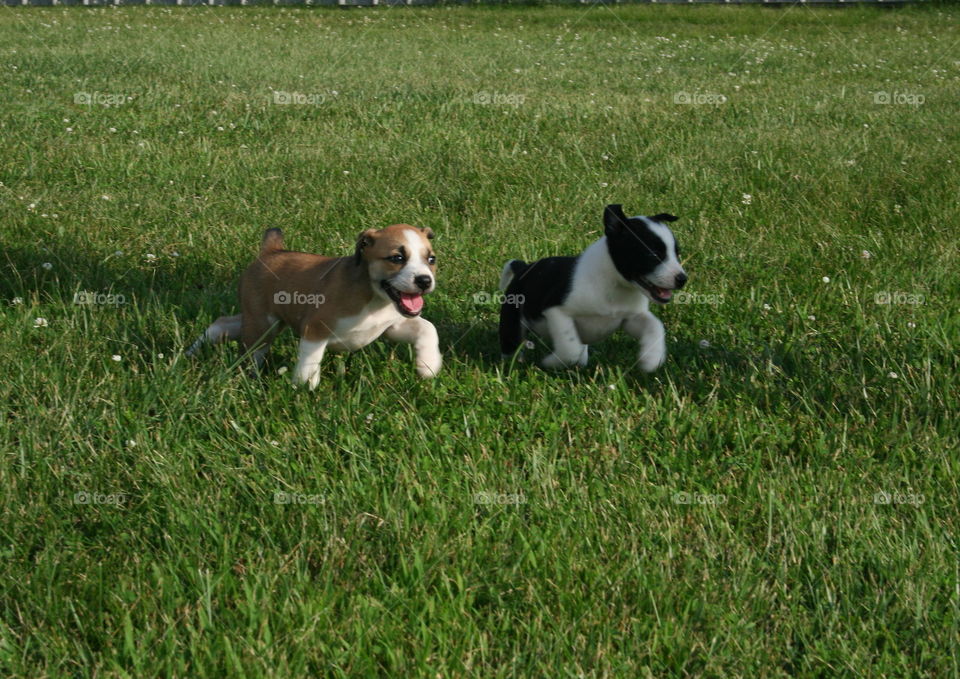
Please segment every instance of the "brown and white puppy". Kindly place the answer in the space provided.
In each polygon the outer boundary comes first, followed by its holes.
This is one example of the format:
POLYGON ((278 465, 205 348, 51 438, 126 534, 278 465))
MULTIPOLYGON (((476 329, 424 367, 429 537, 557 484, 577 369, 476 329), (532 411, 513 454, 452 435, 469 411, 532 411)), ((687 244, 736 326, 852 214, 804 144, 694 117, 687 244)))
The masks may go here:
POLYGON ((319 365, 326 351, 353 351, 363 347, 385 334, 388 339, 415 345, 416 369, 420 377, 431 378, 439 372, 442 362, 436 329, 430 322, 420 317, 424 295, 435 290, 436 259, 430 242, 432 230, 399 223, 379 230, 369 229, 360 234, 353 255, 336 258, 285 250, 280 229, 266 230, 258 258, 241 275, 239 292, 242 314, 218 318, 185 353, 192 355, 204 344, 238 339, 260 367, 277 333, 287 325, 300 337, 299 356, 294 373, 294 383, 307 383, 312 390, 319 384, 319 365))

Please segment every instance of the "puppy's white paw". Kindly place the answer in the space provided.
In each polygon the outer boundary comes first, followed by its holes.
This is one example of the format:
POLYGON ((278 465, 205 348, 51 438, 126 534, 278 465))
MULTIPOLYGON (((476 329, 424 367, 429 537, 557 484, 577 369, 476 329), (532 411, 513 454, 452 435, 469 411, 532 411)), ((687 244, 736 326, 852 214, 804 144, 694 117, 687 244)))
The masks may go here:
POLYGON ((299 367, 294 370, 292 381, 295 387, 306 384, 309 390, 314 390, 320 384, 320 371, 319 366, 315 366, 310 372, 299 367))
POLYGON ((554 352, 541 359, 541 367, 548 369, 555 369, 568 367, 554 352))
POLYGON ((639 367, 645 372, 654 372, 664 364, 666 357, 666 347, 664 341, 659 340, 641 349, 639 356, 639 367))
POLYGON ((442 358, 438 355, 436 357, 432 357, 429 359, 418 359, 416 363, 416 370, 419 377, 426 379, 430 379, 436 377, 442 366, 442 358))

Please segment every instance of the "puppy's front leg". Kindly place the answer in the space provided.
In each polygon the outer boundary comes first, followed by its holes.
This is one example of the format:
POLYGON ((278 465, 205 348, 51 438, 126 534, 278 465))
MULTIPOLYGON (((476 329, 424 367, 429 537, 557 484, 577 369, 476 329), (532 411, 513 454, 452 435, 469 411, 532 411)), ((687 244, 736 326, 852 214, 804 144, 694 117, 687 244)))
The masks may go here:
POLYGON ((666 356, 665 329, 661 321, 650 312, 645 312, 627 319, 623 329, 632 336, 640 340, 640 350, 638 358, 641 369, 646 372, 653 372, 664 363, 666 356))
POLYGON ((554 307, 545 311, 544 315, 553 344, 553 352, 541 361, 541 365, 545 368, 567 368, 577 366, 586 366, 588 359, 588 347, 581 342, 574 319, 558 308, 554 307))
POLYGON ((297 384, 306 382, 311 391, 318 386, 320 378, 319 368, 324 355, 328 339, 314 340, 309 340, 305 338, 300 339, 298 361, 294 371, 294 383, 297 384))
POLYGON ((442 358, 439 348, 439 341, 438 334, 433 324, 421 317, 405 319, 388 328, 385 334, 387 338, 393 341, 413 344, 416 355, 416 369, 419 376, 423 378, 432 378, 438 374, 442 365, 442 358))

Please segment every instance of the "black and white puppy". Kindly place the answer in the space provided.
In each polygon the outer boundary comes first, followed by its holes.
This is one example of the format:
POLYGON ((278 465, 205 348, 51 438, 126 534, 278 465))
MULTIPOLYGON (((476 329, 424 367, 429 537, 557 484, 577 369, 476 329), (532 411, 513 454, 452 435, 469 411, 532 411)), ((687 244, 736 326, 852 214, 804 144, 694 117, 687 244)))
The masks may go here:
POLYGON ((666 352, 664 325, 649 310, 649 300, 666 305, 671 299, 673 290, 683 287, 688 278, 678 259, 679 251, 674 236, 666 224, 678 218, 668 214, 626 217, 620 205, 607 205, 603 217, 605 234, 578 256, 549 257, 529 264, 519 260, 510 260, 503 268, 499 287, 504 294, 500 311, 499 337, 503 356, 513 356, 523 343, 526 329, 551 338, 554 351, 541 361, 545 368, 585 366, 588 360, 588 345, 602 340, 620 328, 640 340, 639 364, 644 371, 651 372, 664 363, 666 352))

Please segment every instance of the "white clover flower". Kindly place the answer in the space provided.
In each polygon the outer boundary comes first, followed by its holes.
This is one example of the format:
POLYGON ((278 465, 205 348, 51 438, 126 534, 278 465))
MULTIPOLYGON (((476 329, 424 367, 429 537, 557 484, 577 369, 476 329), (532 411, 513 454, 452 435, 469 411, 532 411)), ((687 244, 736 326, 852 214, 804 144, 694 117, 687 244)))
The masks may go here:
POLYGON ((120 362, 122 361, 122 357, 119 355, 112 355, 111 358, 112 361, 116 362, 120 362))
POLYGON ((830 283, 830 278, 827 276, 823 276, 821 280, 822 280, 823 283, 830 283))
POLYGON ((282 375, 286 373, 289 369, 285 366, 281 366, 277 371, 278 375, 282 375))
POLYGON ((40 317, 34 318, 34 327, 37 328, 44 327, 48 327, 49 324, 46 318, 40 317))
POLYGON ((753 197, 751 194, 745 193, 743 194, 742 195, 742 203, 745 205, 749 205, 752 203, 753 197))
POLYGON ((706 349, 710 347, 711 346, 709 341, 705 339, 703 339, 699 341, 699 347, 702 349, 706 349))
POLYGON ((45 271, 48 271, 53 268, 53 264, 49 262, 45 262, 39 266, 45 271))
POLYGON ((899 375, 895 372, 892 371, 887 374, 888 378, 893 379, 898 379, 899 375))
POLYGON ((807 319, 811 321, 815 321, 816 319, 817 318, 813 315, 809 315, 808 314, 807 319))
POLYGON ((861 257, 864 259, 869 259, 873 256, 872 255, 868 250, 862 250, 861 253, 861 257))
POLYGON ((19 305, 23 304, 23 298, 21 297, 14 297, 10 302, 14 305, 19 305))

